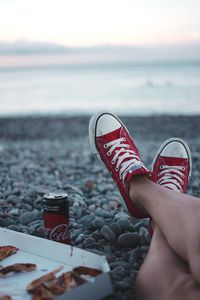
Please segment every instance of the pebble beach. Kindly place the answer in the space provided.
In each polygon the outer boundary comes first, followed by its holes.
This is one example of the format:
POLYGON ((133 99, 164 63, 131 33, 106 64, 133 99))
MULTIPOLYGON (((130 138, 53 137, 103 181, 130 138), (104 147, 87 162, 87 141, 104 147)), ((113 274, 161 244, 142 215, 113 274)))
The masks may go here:
MULTIPOLYGON (((0 226, 9 229, 37 236, 44 237, 43 215, 42 204, 43 195, 48 192, 68 192, 70 201, 70 225, 71 245, 106 256, 111 270, 111 279, 113 286, 113 295, 106 298, 107 300, 122 299, 134 299, 134 284, 137 273, 148 251, 150 240, 147 228, 148 224, 148 219, 139 220, 132 218, 125 213, 120 203, 120 195, 113 182, 107 170, 96 160, 91 151, 88 138, 88 127, 89 117, 40 117, 0 118, 0 226)), ((191 149, 193 165, 192 174, 187 192, 196 196, 200 195, 200 116, 158 116, 143 117, 121 117, 122 120, 128 128, 135 141, 143 160, 147 167, 151 168, 151 163, 161 143, 169 137, 175 136, 185 139, 191 149)))

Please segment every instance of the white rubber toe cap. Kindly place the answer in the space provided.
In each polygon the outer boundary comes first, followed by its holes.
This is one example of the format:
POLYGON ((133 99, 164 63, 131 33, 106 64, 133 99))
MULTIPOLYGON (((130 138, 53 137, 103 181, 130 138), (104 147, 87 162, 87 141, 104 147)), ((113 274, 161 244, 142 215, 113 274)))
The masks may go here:
POLYGON ((98 137, 107 134, 116 130, 120 128, 121 126, 121 125, 117 118, 116 119, 113 115, 105 113, 106 114, 102 114, 97 120, 96 127, 96 136, 98 137))
POLYGON ((188 158, 188 154, 184 146, 181 142, 177 141, 173 141, 168 144, 167 144, 163 150, 160 154, 161 156, 170 157, 187 158, 188 158))

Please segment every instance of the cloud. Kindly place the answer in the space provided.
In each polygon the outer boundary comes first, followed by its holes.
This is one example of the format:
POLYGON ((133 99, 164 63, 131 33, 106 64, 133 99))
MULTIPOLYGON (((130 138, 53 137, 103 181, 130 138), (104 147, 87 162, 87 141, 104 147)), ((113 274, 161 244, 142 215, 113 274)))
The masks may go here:
POLYGON ((58 52, 59 53, 67 50, 68 49, 64 46, 56 44, 50 43, 49 43, 29 42, 24 40, 19 40, 13 43, 8 43, 0 42, 0 54, 8 55, 9 54, 19 54, 17 55, 32 54, 50 53, 54 53, 58 52))

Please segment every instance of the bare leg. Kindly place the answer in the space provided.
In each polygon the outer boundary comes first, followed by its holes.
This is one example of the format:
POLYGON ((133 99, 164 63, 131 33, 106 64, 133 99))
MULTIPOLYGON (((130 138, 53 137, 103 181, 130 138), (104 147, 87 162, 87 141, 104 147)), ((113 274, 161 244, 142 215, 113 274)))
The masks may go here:
POLYGON ((192 273, 195 279, 200 283, 200 201, 198 198, 167 189, 152 182, 147 177, 139 175, 132 178, 129 193, 132 200, 139 206, 143 208, 148 212, 164 234, 168 243, 175 253, 176 253, 189 264, 192 273))
POLYGON ((200 299, 200 285, 195 282, 190 272, 187 264, 172 251, 163 235, 156 225, 148 254, 140 270, 136 279, 136 293, 137 299, 142 300, 196 300, 200 299))

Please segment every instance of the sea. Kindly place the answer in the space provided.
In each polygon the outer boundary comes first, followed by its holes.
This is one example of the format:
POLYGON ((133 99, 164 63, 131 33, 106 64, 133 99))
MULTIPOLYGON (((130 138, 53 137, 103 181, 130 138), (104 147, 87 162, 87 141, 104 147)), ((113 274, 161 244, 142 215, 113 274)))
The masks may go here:
POLYGON ((158 114, 181 115, 187 115, 200 114, 200 61, 170 61, 140 62, 99 63, 62 65, 49 65, 41 66, 0 68, 0 116, 43 115, 88 115, 101 111, 108 111, 123 115, 153 115, 158 114))

